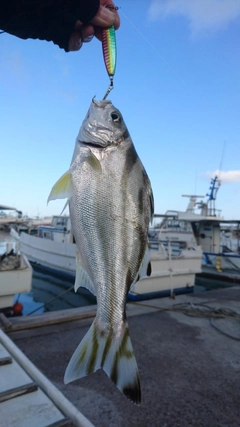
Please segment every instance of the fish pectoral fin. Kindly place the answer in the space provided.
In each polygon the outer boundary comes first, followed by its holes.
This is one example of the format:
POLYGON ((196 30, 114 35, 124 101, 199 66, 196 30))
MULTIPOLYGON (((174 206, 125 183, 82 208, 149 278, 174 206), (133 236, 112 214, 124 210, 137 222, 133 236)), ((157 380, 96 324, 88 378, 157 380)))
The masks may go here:
POLYGON ((148 277, 151 275, 152 270, 150 258, 150 252, 148 247, 147 247, 141 264, 138 272, 130 288, 131 291, 133 291, 136 283, 139 280, 143 278, 148 277))
POLYGON ((101 330, 99 327, 99 319, 95 317, 95 320, 75 351, 67 367, 64 378, 65 384, 88 375, 102 368, 120 391, 129 399, 136 404, 140 404, 141 396, 140 383, 138 369, 129 333, 127 321, 122 325, 121 332, 116 335, 111 331, 101 330))
POLYGON ((48 198, 47 203, 52 200, 61 199, 67 198, 70 199, 72 194, 72 190, 71 175, 69 171, 68 171, 58 180, 52 188, 52 189, 48 198))
POLYGON ((87 289, 94 295, 96 295, 96 292, 93 283, 90 278, 88 274, 81 265, 77 258, 76 265, 76 274, 74 288, 74 289, 76 293, 79 287, 83 287, 87 289))
POLYGON ((89 148, 87 148, 84 153, 83 156, 83 161, 87 163, 97 172, 101 173, 102 171, 101 165, 99 160, 98 159, 94 154, 89 148))

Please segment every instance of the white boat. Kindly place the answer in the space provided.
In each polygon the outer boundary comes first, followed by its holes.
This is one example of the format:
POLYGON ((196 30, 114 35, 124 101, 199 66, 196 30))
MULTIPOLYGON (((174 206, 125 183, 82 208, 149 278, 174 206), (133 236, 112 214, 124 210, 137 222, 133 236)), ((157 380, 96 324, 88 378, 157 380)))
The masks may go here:
POLYGON ((13 253, 13 250, 8 246, 7 252, 3 255, 0 256, 0 311, 13 307, 13 303, 15 294, 19 294, 24 292, 28 292, 31 290, 32 282, 32 268, 30 264, 25 255, 17 253, 18 252, 13 253))
POLYGON ((39 218, 40 217, 32 218, 23 215, 21 211, 13 207, 8 206, 4 205, 0 205, 0 230, 6 231, 15 230, 18 234, 22 231, 29 232, 27 233, 34 234, 36 231, 38 226, 43 224, 50 225, 53 217, 49 217, 39 218))
POLYGON ((25 217, 23 217, 22 212, 18 210, 14 207, 12 207, 4 205, 0 205, 0 230, 4 230, 6 231, 10 229, 14 224, 20 224, 24 222, 25 221, 25 217))
MULTIPOLYGON (((152 267, 152 272, 150 277, 143 278, 136 283, 134 289, 129 292, 129 299, 144 299, 169 295, 171 293, 179 294, 193 291, 195 274, 201 271, 202 249, 196 245, 187 245, 175 254, 170 247, 166 249, 161 243, 157 244, 155 242, 150 247, 150 256, 152 267)), ((71 229, 70 218, 67 216, 54 216, 52 222, 52 226, 40 226, 38 229, 38 235, 34 236, 24 233, 20 235, 20 251, 25 254, 31 263, 36 264, 47 270, 50 270, 58 274, 66 274, 71 276, 75 276, 76 263, 75 259, 76 255, 76 247, 71 229)))
POLYGON ((203 276, 206 272, 215 271, 222 272, 228 274, 230 270, 240 273, 240 260, 239 245, 240 227, 239 229, 240 220, 227 221, 221 216, 219 211, 215 208, 216 197, 221 183, 217 177, 211 180, 210 191, 206 202, 201 201, 197 203, 197 199, 205 197, 203 196, 189 195, 183 195, 183 197, 189 197, 189 202, 186 211, 167 211, 161 223, 150 230, 150 238, 166 246, 170 241, 173 252, 178 253, 184 241, 191 245, 193 240, 203 249, 202 272, 203 276), (231 237, 234 233, 238 237, 233 240, 231 237), (197 208, 201 210, 198 214, 196 211, 197 208))
POLYGON ((16 208, 4 205, 0 205, 0 228, 1 232, 0 241, 0 311, 4 311, 12 308, 15 294, 19 294, 25 292, 30 292, 32 285, 32 268, 25 255, 20 253, 19 252, 19 244, 10 243, 9 238, 9 230, 13 227, 23 224, 27 219, 27 217, 23 217, 22 212, 17 209, 16 208), (7 233, 3 232, 7 230, 7 233))

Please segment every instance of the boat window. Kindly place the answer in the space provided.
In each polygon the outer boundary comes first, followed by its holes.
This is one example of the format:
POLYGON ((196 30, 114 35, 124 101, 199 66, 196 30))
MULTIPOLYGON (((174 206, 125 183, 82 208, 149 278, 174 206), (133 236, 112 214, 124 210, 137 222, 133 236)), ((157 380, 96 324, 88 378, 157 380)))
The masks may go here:
POLYGON ((62 217, 58 218, 57 219, 56 225, 61 226, 66 226, 67 224, 67 218, 65 217, 60 218, 62 217))
POLYGON ((179 226, 179 221, 173 220, 169 220, 168 223, 168 227, 171 228, 178 228, 179 226))
POLYGON ((43 233, 43 237, 47 239, 51 239, 51 232, 48 231, 44 231, 43 233))

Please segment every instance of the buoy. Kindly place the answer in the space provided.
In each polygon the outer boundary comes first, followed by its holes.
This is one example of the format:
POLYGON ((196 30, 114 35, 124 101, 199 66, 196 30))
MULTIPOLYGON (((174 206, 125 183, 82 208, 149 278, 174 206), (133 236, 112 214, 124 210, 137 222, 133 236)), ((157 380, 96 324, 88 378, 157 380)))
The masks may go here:
POLYGON ((215 267, 218 272, 222 272, 221 265, 221 258, 220 257, 216 257, 216 262, 215 267))
POLYGON ((22 313, 23 309, 23 305, 21 303, 17 302, 13 305, 13 311, 15 315, 20 315, 22 313))

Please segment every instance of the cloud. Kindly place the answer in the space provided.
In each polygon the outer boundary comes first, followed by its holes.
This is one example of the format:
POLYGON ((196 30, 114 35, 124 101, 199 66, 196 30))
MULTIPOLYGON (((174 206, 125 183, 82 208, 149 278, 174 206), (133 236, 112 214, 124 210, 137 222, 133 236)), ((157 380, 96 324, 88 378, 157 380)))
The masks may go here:
POLYGON ((215 176, 219 176, 218 177, 221 182, 227 182, 231 183, 236 182, 240 182, 240 170, 224 171, 226 172, 217 170, 213 172, 207 172, 206 175, 211 178, 215 176))
POLYGON ((179 15, 184 16, 188 20, 192 33, 195 34, 203 30, 214 30, 226 27, 230 22, 236 19, 240 16, 240 0, 152 0, 150 7, 148 11, 148 16, 151 21, 155 21, 161 18, 173 15, 179 15))

